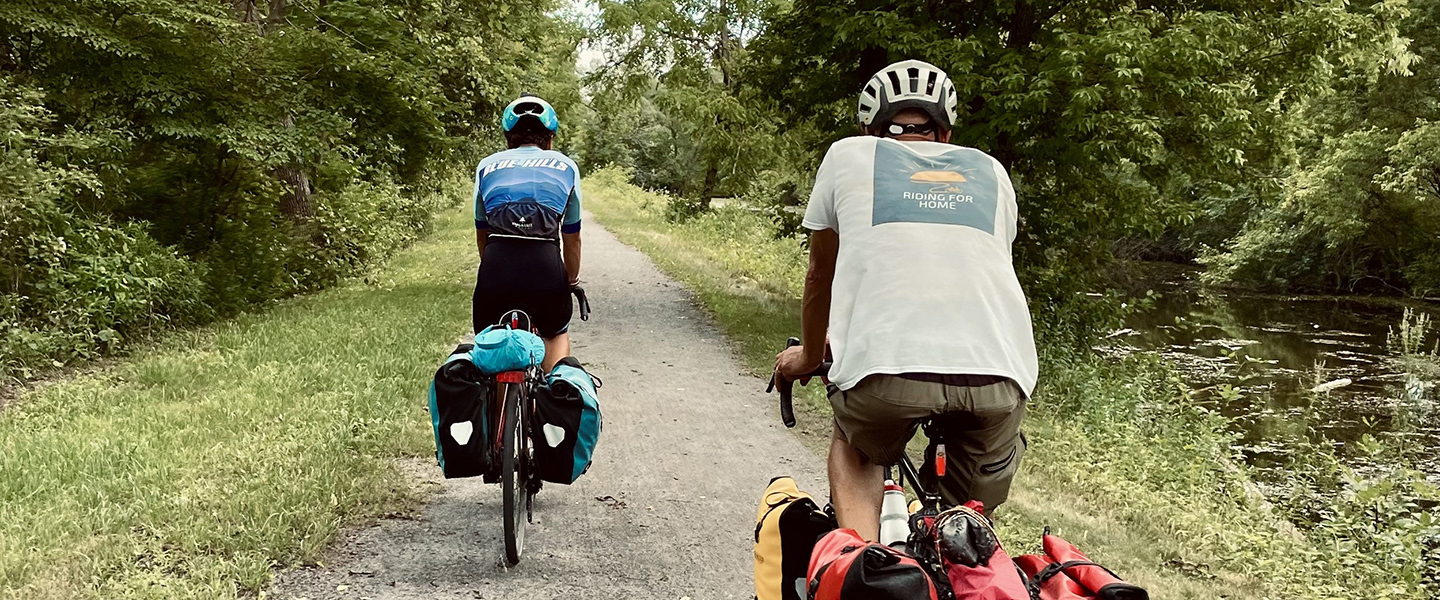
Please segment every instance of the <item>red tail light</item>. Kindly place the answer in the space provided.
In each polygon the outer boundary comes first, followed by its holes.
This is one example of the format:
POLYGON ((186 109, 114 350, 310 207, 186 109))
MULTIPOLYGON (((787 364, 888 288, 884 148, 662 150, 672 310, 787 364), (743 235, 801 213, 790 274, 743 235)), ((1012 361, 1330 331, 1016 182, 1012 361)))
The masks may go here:
POLYGON ((935 472, 937 477, 944 477, 946 472, 946 454, 945 445, 942 443, 936 445, 935 464, 935 472))
POLYGON ((512 371, 510 372, 504 372, 496 375, 496 381, 503 383, 522 383, 526 374, 522 371, 512 371))

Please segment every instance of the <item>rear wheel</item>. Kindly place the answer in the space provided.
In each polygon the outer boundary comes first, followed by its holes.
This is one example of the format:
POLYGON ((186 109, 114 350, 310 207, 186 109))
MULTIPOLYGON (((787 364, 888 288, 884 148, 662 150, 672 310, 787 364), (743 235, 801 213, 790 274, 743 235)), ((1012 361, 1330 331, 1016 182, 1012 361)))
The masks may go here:
POLYGON ((523 384, 508 384, 504 408, 504 420, 502 460, 502 487, 504 522, 505 552, 507 565, 517 565, 523 552, 525 527, 529 516, 528 467, 526 459, 527 450, 526 417, 522 392, 523 384))

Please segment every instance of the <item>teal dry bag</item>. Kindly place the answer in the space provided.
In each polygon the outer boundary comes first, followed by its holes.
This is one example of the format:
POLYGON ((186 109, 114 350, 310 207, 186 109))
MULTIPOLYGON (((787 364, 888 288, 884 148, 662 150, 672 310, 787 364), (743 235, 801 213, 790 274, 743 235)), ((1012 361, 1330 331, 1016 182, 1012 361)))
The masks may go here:
POLYGON ((542 363, 545 352, 543 340, 531 332, 493 325, 476 334, 474 346, 470 353, 471 362, 484 374, 492 376, 503 372, 522 371, 542 363))

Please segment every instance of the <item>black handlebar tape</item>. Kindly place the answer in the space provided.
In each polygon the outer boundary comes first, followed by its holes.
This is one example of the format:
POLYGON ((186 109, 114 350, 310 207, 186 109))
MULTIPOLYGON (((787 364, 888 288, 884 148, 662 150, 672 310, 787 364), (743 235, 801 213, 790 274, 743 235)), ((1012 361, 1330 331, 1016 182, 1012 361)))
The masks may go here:
MULTIPOLYGON (((796 424, 796 420, 793 407, 793 381, 787 378, 783 378, 779 373, 775 373, 772 377, 772 387, 776 379, 780 379, 779 393, 780 399, 780 409, 782 421, 787 428, 793 428, 796 424)), ((801 343, 799 339, 791 336, 787 341, 786 348, 797 346, 801 343)))
POLYGON ((583 287, 577 286, 572 287, 571 292, 576 298, 580 313, 580 317, 582 321, 587 321, 591 311, 585 291, 583 287))

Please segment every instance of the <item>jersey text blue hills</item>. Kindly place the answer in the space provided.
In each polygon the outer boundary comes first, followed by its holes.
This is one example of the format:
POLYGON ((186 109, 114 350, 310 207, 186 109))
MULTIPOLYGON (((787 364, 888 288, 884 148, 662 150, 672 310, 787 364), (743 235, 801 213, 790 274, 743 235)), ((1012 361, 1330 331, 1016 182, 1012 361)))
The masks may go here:
POLYGON ((569 167, 564 161, 556 159, 533 159, 520 161, 511 159, 507 159, 498 161, 485 167, 482 172, 482 176, 498 170, 514 167, 537 168, 550 168, 562 171, 568 171, 569 167))

